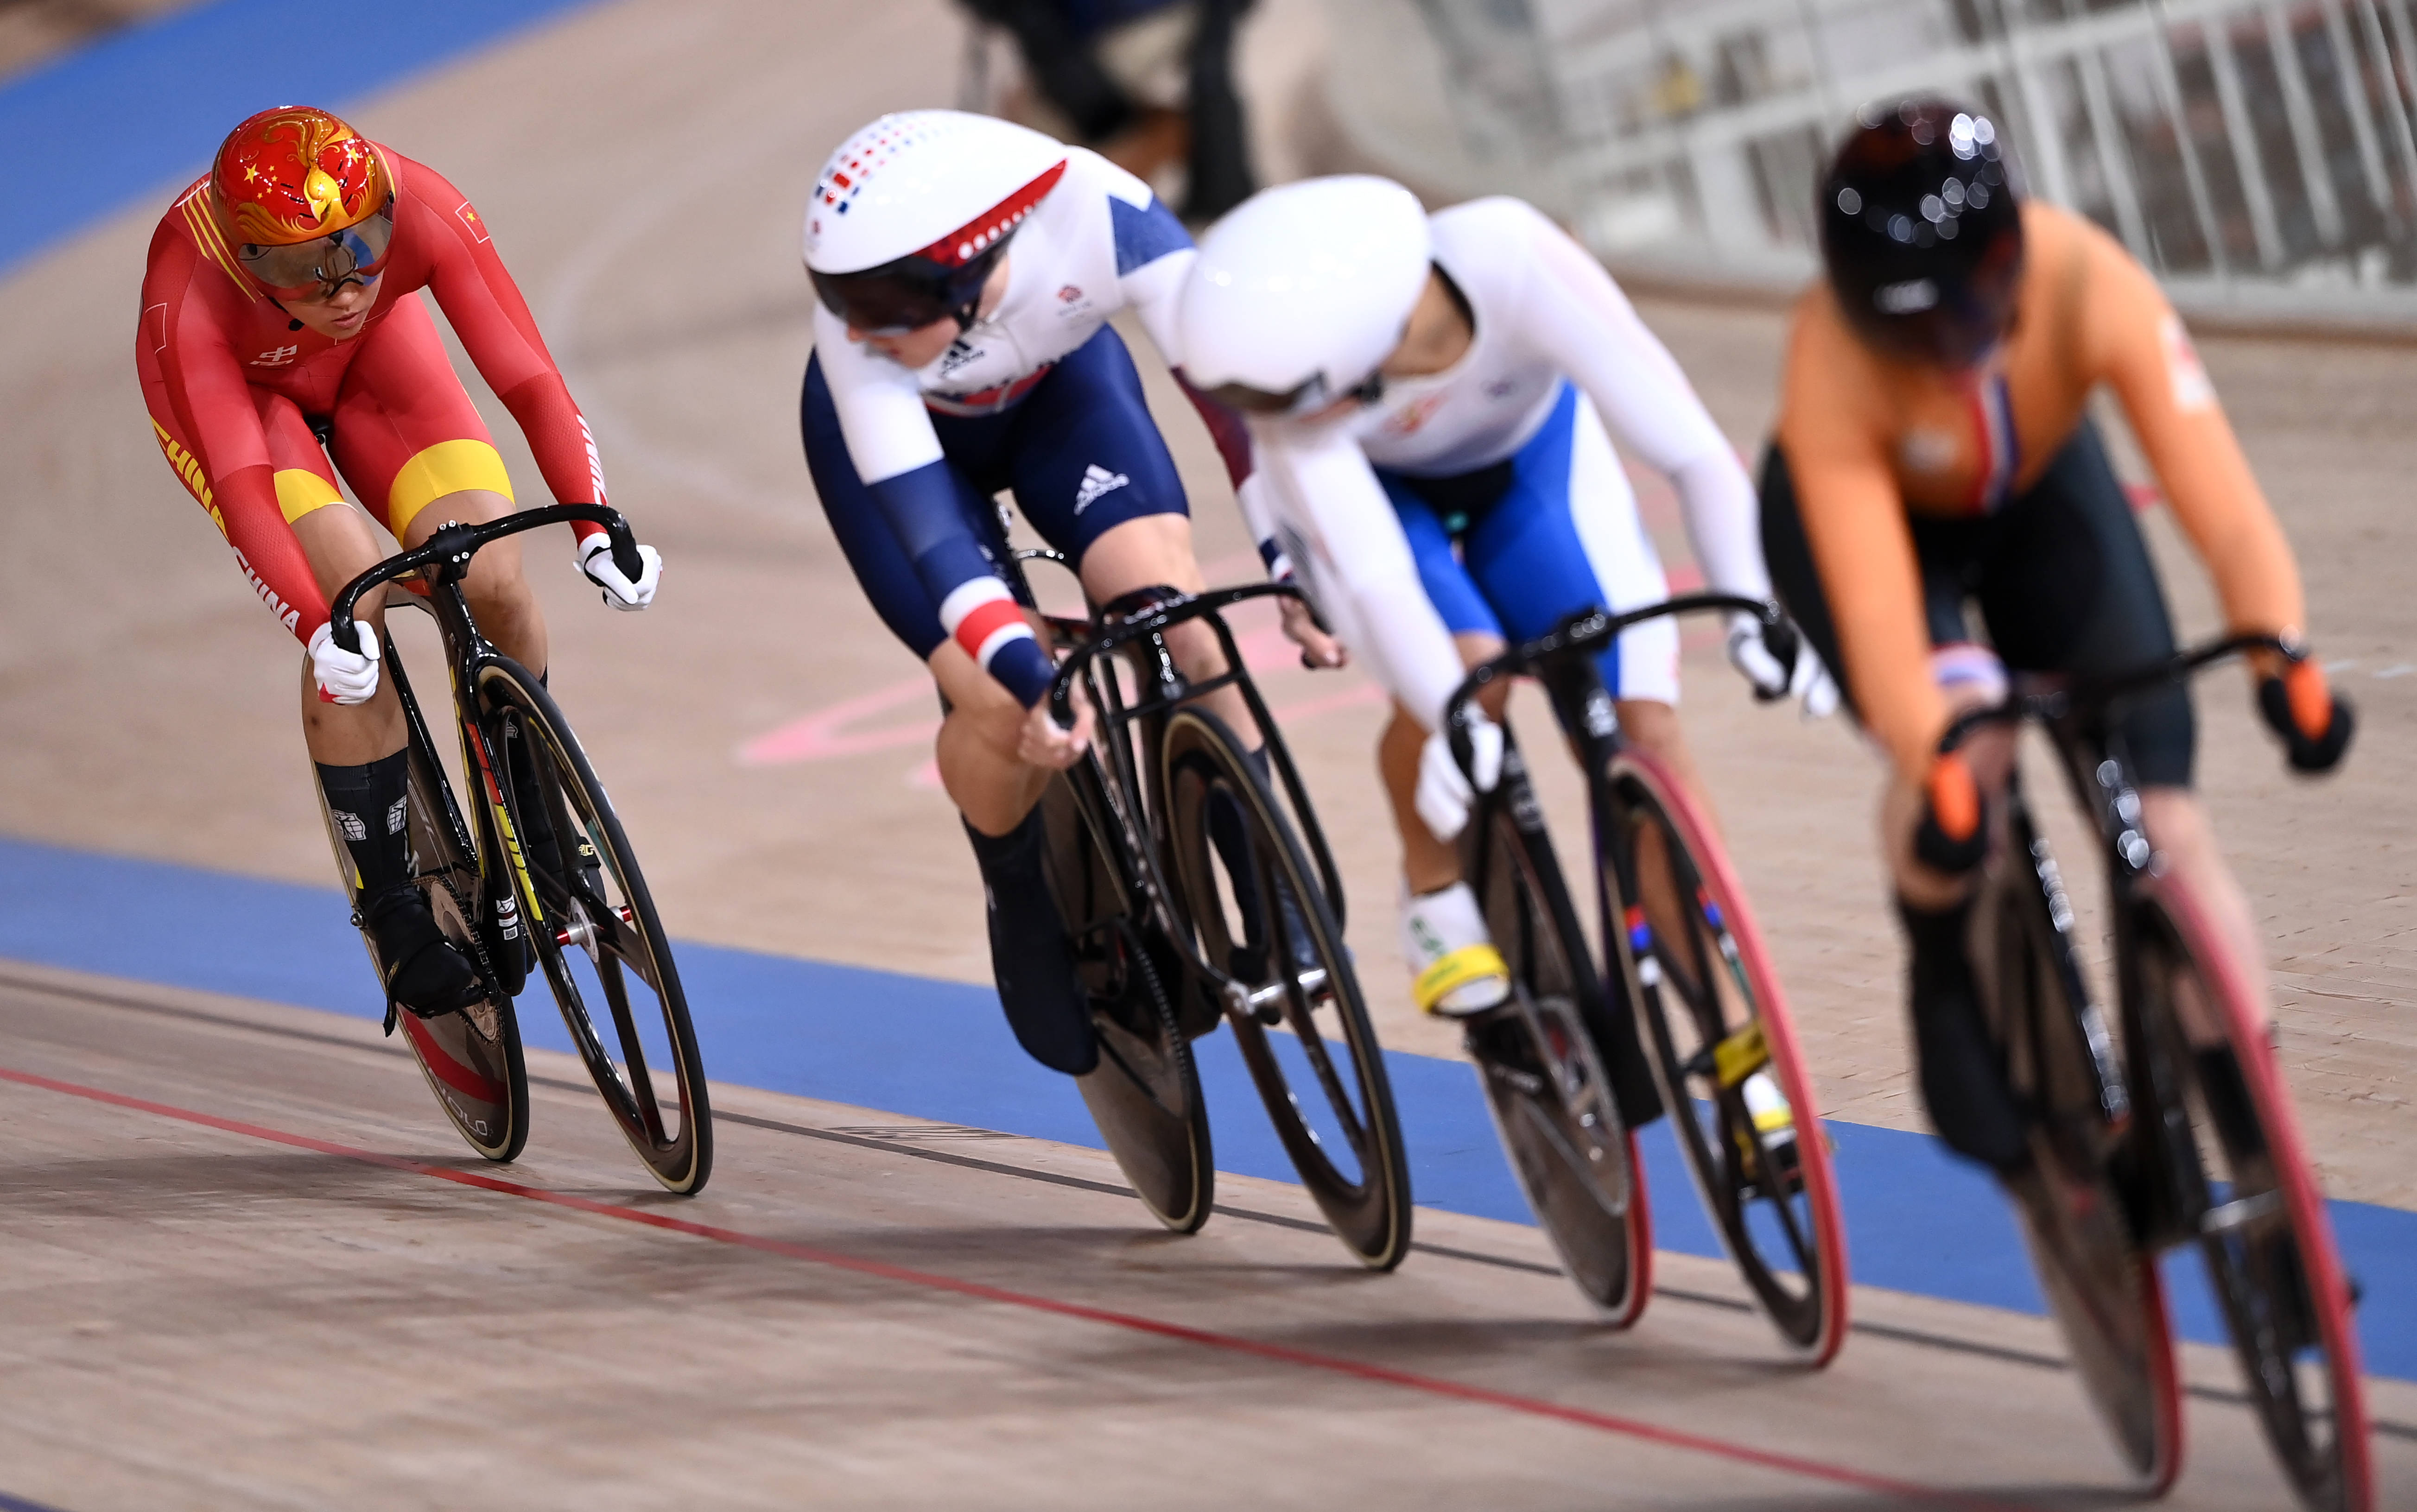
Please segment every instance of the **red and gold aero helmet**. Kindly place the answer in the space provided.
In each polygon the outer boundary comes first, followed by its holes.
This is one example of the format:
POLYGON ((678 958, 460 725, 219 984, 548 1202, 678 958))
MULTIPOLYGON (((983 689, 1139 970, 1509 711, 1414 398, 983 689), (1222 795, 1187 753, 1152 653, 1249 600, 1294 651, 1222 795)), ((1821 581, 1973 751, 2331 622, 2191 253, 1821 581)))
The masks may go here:
POLYGON ((327 112, 312 107, 282 106, 257 113, 233 129, 218 151, 211 175, 212 193, 224 233, 236 247, 291 245, 334 234, 379 213, 392 190, 382 158, 346 122, 327 112))
POLYGON ((373 284, 381 274, 393 234, 393 184, 381 154, 342 119, 313 107, 285 106, 260 113, 241 124, 224 141, 212 166, 210 196, 220 234, 232 244, 236 260, 256 286, 280 301, 330 299, 345 283, 373 284))

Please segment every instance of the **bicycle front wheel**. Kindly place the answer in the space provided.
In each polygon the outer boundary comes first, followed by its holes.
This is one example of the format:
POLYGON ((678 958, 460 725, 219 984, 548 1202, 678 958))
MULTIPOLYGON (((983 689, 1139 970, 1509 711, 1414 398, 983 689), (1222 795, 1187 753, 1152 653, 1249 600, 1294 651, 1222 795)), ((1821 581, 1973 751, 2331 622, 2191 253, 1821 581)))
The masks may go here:
POLYGON ((1604 779, 1604 931, 1651 1042, 1650 1059, 1685 1162, 1726 1249, 1781 1337, 1817 1368, 1833 1358, 1847 1337, 1848 1292, 1845 1232, 1834 1174, 1793 1024, 1741 891, 1713 834, 1692 801, 1648 753, 1631 748, 1615 758, 1604 779))
POLYGON ((626 835, 584 752, 545 688, 518 665, 499 658, 479 670, 479 695, 496 740, 490 754, 512 829, 506 858, 517 854, 524 916, 540 965, 574 1042, 617 1126, 654 1177, 669 1191, 690 1195, 703 1187, 711 1172, 712 1143, 705 1075, 671 950, 626 835), (509 749, 525 748, 540 792, 512 791, 509 749))
POLYGON ((1601 988, 1563 879, 1516 753, 1506 753, 1501 795, 1490 803, 1468 869, 1491 937, 1511 973, 1513 1001, 1469 1022, 1466 1035, 1498 1136, 1532 1211, 1561 1259, 1565 1274, 1609 1324, 1625 1329, 1640 1319, 1651 1296, 1651 1238, 1643 1172, 1589 1024, 1600 1017, 1601 988))
POLYGON ((1324 889, 1265 779, 1224 724, 1207 710, 1186 706, 1168 715, 1162 741, 1162 784, 1169 838, 1188 918, 1207 960, 1229 971, 1241 999, 1226 1005, 1238 1043, 1289 1157, 1331 1228, 1361 1263, 1382 1271, 1399 1264, 1408 1251, 1411 1219, 1406 1160, 1383 1058, 1324 889), (1297 1081, 1314 1090, 1305 1099, 1293 1091, 1297 1081), (1289 1036, 1269 1034, 1276 1024, 1290 1028, 1289 1036))
POLYGON ((2117 1170, 2121 1153, 2107 1089, 2107 1070, 2082 1016, 2088 994, 2067 939, 2051 910, 2041 869, 2054 864, 2019 810, 2008 843, 1985 874, 1974 921, 1984 932, 1970 959, 1994 964, 1995 1029, 2005 1051, 2010 1084, 2031 1111, 2030 1159, 2007 1184, 2045 1296, 2068 1344, 2084 1390, 2124 1460, 2151 1496, 2163 1496, 2180 1474, 2184 1450, 2180 1380, 2167 1303, 2154 1255, 2138 1232, 2117 1170))
MULTIPOLYGON (((1172 1232, 1193 1233, 1206 1222, 1213 1207, 1214 1172, 1208 1124, 1193 1055, 1170 995, 1172 951, 1145 925, 1132 920, 1131 900, 1087 824, 1070 773, 1051 780, 1041 799, 1052 892, 1066 924, 1100 1045, 1100 1064, 1076 1081, 1079 1091, 1112 1156, 1148 1212, 1172 1232)), ((1098 794, 1096 765, 1085 777, 1098 794)))
POLYGON ((2157 1164, 2178 1179, 2181 1216, 2194 1220, 2201 1251, 2267 1439, 2303 1504, 2321 1512, 2366 1512, 2375 1499, 2351 1293, 2273 1048, 2257 1023, 2246 983, 2186 892, 2168 877, 2151 881, 2134 935, 2138 988, 2132 1064, 2143 1108, 2166 1113, 2154 1126, 2165 1158, 2157 1164))
MULTIPOLYGON (((524 1052, 512 1000, 499 986, 478 922, 485 903, 479 865, 458 809, 414 711, 407 748, 407 815, 416 884, 421 888, 439 929, 479 971, 489 990, 482 1002, 427 1020, 390 1004, 390 1025, 398 1023, 433 1095, 459 1134, 484 1159, 504 1164, 517 1157, 527 1139, 530 1108, 524 1052)), ((358 917, 359 897, 351 856, 314 781, 331 846, 358 917)), ((385 975, 374 940, 365 928, 362 941, 382 981, 385 975)), ((390 676, 406 688, 390 639, 386 653, 390 676)))

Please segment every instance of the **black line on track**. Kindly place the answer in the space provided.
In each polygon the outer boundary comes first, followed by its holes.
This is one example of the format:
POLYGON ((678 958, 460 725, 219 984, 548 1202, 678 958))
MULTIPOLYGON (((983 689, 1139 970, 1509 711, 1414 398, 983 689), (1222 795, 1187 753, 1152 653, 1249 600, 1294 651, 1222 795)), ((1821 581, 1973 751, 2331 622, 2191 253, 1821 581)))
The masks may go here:
MULTIPOLYGON (((167 1005, 127 993, 17 976, 0 963, 0 987, 54 996, 401 1059, 412 1058, 402 1043, 363 1043, 357 1038, 289 1026, 264 1024, 198 1008, 167 1005)), ((714 1120, 1105 1195, 1133 1198, 1131 1187, 918 1146, 904 1141, 870 1137, 722 1110, 711 1114, 714 1120)), ((2071 1362, 2058 1356, 1888 1323, 1849 1319, 1849 1332, 1912 1346, 1958 1353, 2054 1372, 2071 1373, 2071 1362)), ((1439 1258, 1540 1276, 1563 1277, 1561 1267, 1414 1240, 1410 1249, 1439 1258)), ((1215 1202, 1213 1214, 1300 1232, 1327 1232, 1324 1223, 1215 1202)), ((1750 1302, 1656 1283, 1654 1296, 1739 1313, 1754 1312, 1750 1302)), ((2185 1383, 2184 1396, 2244 1410, 2252 1405, 2246 1392, 2185 1383)), ((529 1084, 588 1096, 600 1096, 592 1083, 530 1073, 529 1084)), ((2370 1430, 2417 1444, 2417 1425, 2369 1415, 2370 1430)), ((0 1491, 0 1512, 57 1512, 41 1504, 16 1501, 0 1491)))

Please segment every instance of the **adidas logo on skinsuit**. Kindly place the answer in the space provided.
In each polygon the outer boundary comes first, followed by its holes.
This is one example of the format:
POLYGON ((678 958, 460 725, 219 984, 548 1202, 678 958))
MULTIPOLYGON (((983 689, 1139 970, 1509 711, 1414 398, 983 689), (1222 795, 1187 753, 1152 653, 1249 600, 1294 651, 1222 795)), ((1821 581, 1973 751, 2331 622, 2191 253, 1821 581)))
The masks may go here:
POLYGON ((1131 480, 1126 475, 1112 473, 1097 464, 1089 464, 1077 491, 1074 511, 1078 516, 1093 503, 1109 491, 1128 486, 1131 480))

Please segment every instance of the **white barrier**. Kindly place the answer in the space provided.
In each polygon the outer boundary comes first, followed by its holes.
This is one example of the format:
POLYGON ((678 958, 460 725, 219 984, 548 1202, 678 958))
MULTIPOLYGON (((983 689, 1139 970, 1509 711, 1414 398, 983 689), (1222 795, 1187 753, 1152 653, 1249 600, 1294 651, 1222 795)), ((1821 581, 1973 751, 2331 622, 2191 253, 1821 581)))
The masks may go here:
POLYGON ((2010 132, 2032 192, 2085 212, 2120 236, 2194 312, 2247 320, 2417 331, 2417 31, 2408 0, 1330 0, 1338 19, 1333 102, 1343 127, 1376 158, 1453 195, 1508 188, 1553 207, 1616 266, 1671 277, 1785 288, 1811 275, 1815 189, 1831 147, 1858 102, 1923 89, 1974 99, 2010 132), (1410 129, 1419 110, 1450 118, 1448 133, 1410 129))

